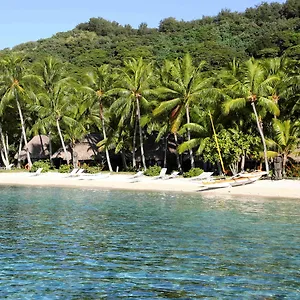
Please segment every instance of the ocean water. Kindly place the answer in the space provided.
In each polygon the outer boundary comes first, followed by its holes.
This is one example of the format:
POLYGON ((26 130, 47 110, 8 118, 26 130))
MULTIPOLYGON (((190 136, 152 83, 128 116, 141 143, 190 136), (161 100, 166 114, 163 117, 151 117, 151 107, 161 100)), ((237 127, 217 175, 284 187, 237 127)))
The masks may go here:
POLYGON ((300 201, 282 199, 220 198, 206 198, 201 195, 118 191, 77 189, 45 188, 0 187, 0 299, 260 299, 300 299, 300 201))

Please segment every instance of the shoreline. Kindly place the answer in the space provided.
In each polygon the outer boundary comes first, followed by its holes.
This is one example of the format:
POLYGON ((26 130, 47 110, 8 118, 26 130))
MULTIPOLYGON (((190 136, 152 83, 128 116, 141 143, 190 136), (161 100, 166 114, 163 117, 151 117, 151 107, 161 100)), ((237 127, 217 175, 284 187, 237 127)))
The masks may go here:
POLYGON ((144 176, 133 179, 131 175, 118 174, 106 175, 99 177, 91 175, 84 175, 77 177, 70 177, 65 173, 45 173, 35 176, 34 173, 23 172, 17 173, 3 173, 0 173, 0 185, 25 186, 33 186, 81 188, 90 188, 118 190, 145 191, 161 192, 190 193, 206 196, 248 196, 268 198, 283 198, 300 200, 300 180, 282 180, 278 181, 264 180, 260 180, 247 185, 234 187, 200 191, 200 186, 198 181, 180 177, 167 180, 158 179, 154 179, 144 176))

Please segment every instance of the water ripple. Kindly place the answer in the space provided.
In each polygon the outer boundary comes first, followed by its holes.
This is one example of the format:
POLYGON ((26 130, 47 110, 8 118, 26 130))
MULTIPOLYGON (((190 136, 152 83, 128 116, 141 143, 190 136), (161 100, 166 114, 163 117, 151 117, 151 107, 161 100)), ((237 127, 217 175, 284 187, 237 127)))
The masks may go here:
POLYGON ((202 198, 198 195, 169 195, 165 193, 138 193, 111 191, 96 191, 73 189, 2 187, 0 206, 1 211, 0 224, 0 298, 19 299, 194 299, 202 298, 223 299, 300 299, 300 205, 298 201, 264 199, 212 198, 202 198))

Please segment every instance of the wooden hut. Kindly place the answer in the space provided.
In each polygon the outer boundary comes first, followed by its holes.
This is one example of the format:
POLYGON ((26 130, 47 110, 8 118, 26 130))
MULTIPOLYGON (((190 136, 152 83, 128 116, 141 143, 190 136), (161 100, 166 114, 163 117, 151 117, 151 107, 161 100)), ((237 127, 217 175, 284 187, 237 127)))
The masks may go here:
POLYGON ((65 161, 67 160, 67 158, 71 161, 74 157, 74 165, 77 165, 79 161, 80 163, 95 160, 102 161, 104 154, 99 152, 98 150, 97 143, 99 143, 102 139, 101 135, 97 134, 87 134, 83 139, 78 142, 72 147, 71 145, 67 145, 67 157, 66 159, 64 151, 62 147, 57 150, 52 156, 53 159, 61 159, 65 161))
MULTIPOLYGON (((49 137, 44 135, 35 135, 28 143, 28 150, 30 154, 31 159, 33 162, 39 160, 49 158, 49 137)), ((20 157, 19 157, 19 153, 16 153, 14 158, 17 159, 19 158, 19 160, 24 161, 27 159, 27 156, 25 148, 23 148, 20 153, 20 157)))

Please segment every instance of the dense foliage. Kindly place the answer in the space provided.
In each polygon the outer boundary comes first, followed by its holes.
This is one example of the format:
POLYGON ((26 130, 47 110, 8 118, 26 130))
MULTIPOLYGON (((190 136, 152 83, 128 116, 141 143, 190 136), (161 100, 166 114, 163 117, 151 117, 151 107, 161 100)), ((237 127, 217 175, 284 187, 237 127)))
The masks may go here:
MULTIPOLYGON (((28 139, 37 133, 51 135, 53 147, 62 147, 69 164, 66 146, 74 147, 75 143, 88 133, 100 132, 104 138, 98 145, 101 150, 105 151, 107 168, 112 171, 111 155, 120 155, 124 169, 148 168, 152 163, 148 149, 153 140, 162 145, 164 152, 163 164, 173 164, 170 168, 185 171, 198 166, 200 161, 207 161, 218 165, 221 152, 226 170, 230 169, 233 173, 244 168, 246 158, 265 164, 266 169, 274 153, 284 155, 284 162, 298 154, 299 135, 300 95, 299 59, 300 55, 300 3, 296 0, 287 0, 285 4, 265 3, 240 13, 223 10, 216 16, 187 22, 169 18, 162 20, 158 28, 149 28, 144 22, 137 29, 99 18, 92 18, 69 32, 59 33, 50 38, 19 45, 13 48, 0 51, 0 125, 1 160, 7 167, 22 144, 27 147, 28 139), (177 150, 167 154, 171 142, 177 150), (166 162, 172 155, 176 158, 166 162), (292 136, 287 142, 282 139, 292 136)), ((31 165, 30 156, 27 152, 27 161, 31 165)))

